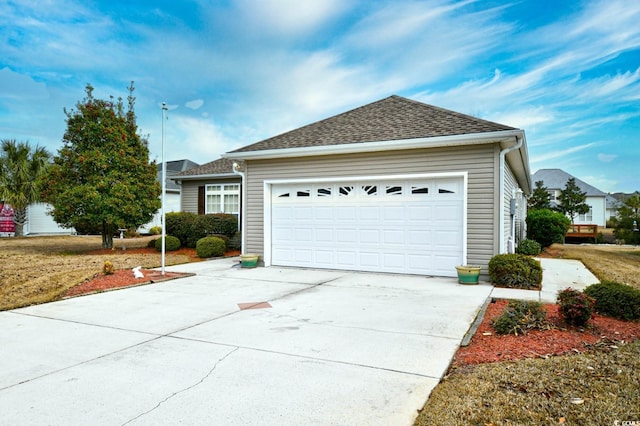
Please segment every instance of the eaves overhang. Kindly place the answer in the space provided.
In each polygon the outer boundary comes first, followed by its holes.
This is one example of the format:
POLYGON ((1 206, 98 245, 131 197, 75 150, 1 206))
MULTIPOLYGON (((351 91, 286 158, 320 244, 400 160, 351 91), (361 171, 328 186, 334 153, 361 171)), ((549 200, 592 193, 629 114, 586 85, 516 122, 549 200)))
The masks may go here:
POLYGON ((225 173, 221 174, 204 174, 194 175, 178 176, 174 176, 170 177, 173 181, 195 180, 211 179, 222 178, 237 178, 238 175, 231 173, 225 173))
POLYGON ((518 129, 501 131, 456 135, 383 141, 376 141, 333 145, 275 149, 248 151, 233 151, 222 154, 222 158, 231 158, 241 160, 251 160, 266 159, 345 154, 426 148, 469 145, 493 143, 515 143, 516 137, 523 137, 523 131, 518 129))

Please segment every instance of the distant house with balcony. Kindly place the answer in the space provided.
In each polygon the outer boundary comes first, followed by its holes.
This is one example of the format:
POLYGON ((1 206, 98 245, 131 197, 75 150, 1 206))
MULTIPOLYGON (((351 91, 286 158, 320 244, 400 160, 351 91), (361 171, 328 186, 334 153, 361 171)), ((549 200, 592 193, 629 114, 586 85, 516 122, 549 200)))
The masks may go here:
POLYGON ((561 192, 565 187, 567 182, 570 178, 574 178, 576 184, 581 191, 586 193, 586 203, 590 208, 587 213, 576 215, 573 222, 577 225, 584 224, 594 224, 600 227, 606 227, 606 221, 615 216, 617 207, 616 200, 606 193, 583 181, 560 169, 541 169, 532 174, 532 182, 542 181, 544 187, 546 187, 550 195, 551 206, 555 208, 558 204, 558 198, 561 192))

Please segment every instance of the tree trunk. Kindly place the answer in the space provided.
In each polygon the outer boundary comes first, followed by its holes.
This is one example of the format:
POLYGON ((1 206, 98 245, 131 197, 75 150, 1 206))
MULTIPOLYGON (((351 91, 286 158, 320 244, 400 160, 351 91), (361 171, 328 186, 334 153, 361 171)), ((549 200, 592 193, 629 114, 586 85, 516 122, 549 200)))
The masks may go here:
POLYGON ((114 229, 113 225, 103 222, 102 233, 102 248, 113 248, 113 235, 114 229))
POLYGON ((13 221, 15 225, 15 229, 14 236, 18 237, 23 235, 23 229, 26 222, 27 216, 26 208, 17 209, 17 207, 14 211, 14 216, 13 221))

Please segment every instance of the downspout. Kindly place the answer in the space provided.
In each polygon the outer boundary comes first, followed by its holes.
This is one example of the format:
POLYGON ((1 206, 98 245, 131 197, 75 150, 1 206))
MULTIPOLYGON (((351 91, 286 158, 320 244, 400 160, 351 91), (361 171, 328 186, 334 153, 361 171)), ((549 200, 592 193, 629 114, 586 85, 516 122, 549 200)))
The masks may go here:
POLYGON ((245 173, 239 170, 239 165, 237 162, 233 162, 232 168, 232 172, 242 177, 241 189, 241 193, 242 193, 240 210, 241 218, 241 254, 245 254, 246 238, 246 221, 245 204, 246 184, 245 186, 246 177, 245 173))
POLYGON ((505 190, 504 186, 505 182, 505 176, 506 154, 521 148, 523 144, 524 140, 523 136, 516 136, 517 143, 513 146, 500 151, 499 162, 499 219, 499 253, 504 253, 505 247, 504 235, 505 227, 505 209, 504 202, 505 190))

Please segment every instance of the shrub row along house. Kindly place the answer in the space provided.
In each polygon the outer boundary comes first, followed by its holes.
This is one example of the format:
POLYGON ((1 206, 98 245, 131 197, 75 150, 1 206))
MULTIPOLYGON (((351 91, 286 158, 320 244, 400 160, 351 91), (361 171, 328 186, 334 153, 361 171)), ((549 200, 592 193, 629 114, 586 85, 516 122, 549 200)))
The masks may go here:
POLYGON ((492 255, 510 251, 524 235, 525 199, 532 189, 525 135, 523 130, 469 116, 397 96, 392 96, 224 154, 223 158, 174 176, 182 185, 181 210, 202 213, 226 212, 240 215, 244 252, 259 254, 264 265, 292 266, 445 276, 456 276, 455 265, 478 264, 485 270, 492 255))

